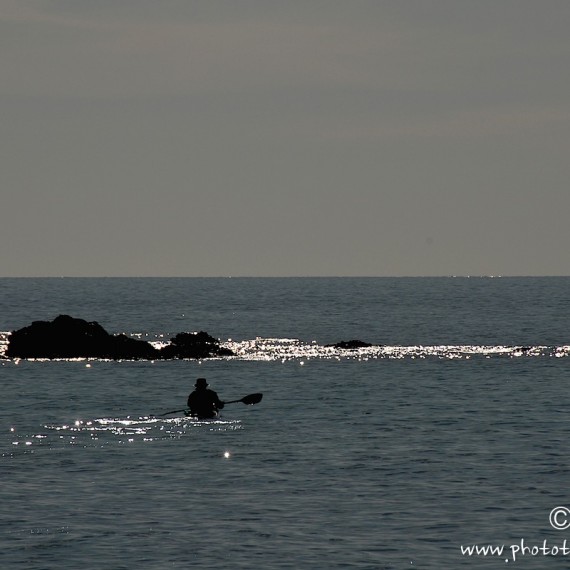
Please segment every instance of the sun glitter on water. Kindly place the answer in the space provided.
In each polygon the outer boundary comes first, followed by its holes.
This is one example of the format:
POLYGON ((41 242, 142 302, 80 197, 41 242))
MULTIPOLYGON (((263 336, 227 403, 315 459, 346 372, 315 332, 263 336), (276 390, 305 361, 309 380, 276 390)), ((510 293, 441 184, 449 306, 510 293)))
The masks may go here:
POLYGON ((229 459, 231 456, 230 452, 229 451, 225 451, 223 454, 223 456, 225 459, 229 459))

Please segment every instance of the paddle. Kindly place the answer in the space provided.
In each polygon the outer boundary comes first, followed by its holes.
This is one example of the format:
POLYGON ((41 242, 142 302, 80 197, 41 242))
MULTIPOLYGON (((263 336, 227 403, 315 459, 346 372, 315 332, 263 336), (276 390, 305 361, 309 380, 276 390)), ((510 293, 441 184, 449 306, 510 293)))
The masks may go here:
POLYGON ((237 400, 226 402, 224 403, 227 404, 235 403, 239 402, 243 403, 247 405, 253 405, 258 403, 262 400, 263 394, 261 393, 254 393, 237 400))
MULTIPOLYGON (((249 405, 253 405, 258 403, 262 400, 263 394, 261 393, 255 393, 246 396, 238 400, 224 402, 224 404, 228 404, 240 402, 249 405)), ((159 417, 175 413, 186 412, 188 409, 178 409, 180 410, 175 410, 163 413, 159 417)))
POLYGON ((181 410, 177 410, 169 411, 159 415, 159 417, 175 413, 185 412, 188 410, 186 409, 179 409, 181 410))

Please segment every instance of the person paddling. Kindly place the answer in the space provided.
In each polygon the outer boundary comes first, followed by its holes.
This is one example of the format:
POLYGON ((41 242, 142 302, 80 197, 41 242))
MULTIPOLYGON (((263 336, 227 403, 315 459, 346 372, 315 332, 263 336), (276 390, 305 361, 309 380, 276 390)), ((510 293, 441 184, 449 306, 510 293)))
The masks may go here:
POLYGON ((190 410, 189 415, 202 419, 214 418, 218 415, 218 411, 224 408, 224 402, 220 400, 216 392, 208 388, 208 384, 206 378, 197 378, 195 385, 195 389, 188 397, 187 404, 190 410))
MULTIPOLYGON (((225 405, 240 402, 246 405, 252 405, 257 404, 262 401, 263 393, 255 393, 245 396, 240 399, 223 402, 219 400, 216 393, 207 389, 208 384, 205 379, 198 379, 195 386, 197 389, 189 395, 188 401, 188 405, 191 409, 184 409, 172 410, 161 414, 158 416, 164 416, 176 413, 184 412, 186 416, 197 415, 201 412, 194 406, 195 413, 192 412, 192 406, 191 398, 199 400, 202 396, 204 391, 213 394, 216 399, 212 405, 208 404, 206 407, 206 411, 209 415, 206 417, 216 417, 217 410, 222 409, 225 405)), ((201 419, 205 417, 200 414, 201 419)))

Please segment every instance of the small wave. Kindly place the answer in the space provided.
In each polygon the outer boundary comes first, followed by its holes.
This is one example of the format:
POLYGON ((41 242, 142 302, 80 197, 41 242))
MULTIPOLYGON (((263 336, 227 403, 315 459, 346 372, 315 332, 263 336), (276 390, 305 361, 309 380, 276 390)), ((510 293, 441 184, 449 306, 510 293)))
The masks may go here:
POLYGON ((6 356, 5 356, 8 346, 9 339, 10 333, 8 332, 0 332, 0 358, 6 358, 6 356))

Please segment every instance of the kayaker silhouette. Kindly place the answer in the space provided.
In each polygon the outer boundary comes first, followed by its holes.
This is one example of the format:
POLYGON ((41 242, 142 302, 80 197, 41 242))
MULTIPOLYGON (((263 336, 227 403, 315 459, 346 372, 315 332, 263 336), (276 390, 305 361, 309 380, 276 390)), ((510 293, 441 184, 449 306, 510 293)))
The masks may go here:
POLYGON ((220 400, 216 392, 208 388, 208 384, 206 378, 197 378, 195 385, 195 389, 188 397, 187 405, 190 409, 189 414, 200 419, 204 419, 213 418, 217 416, 219 410, 224 409, 224 402, 220 400))

